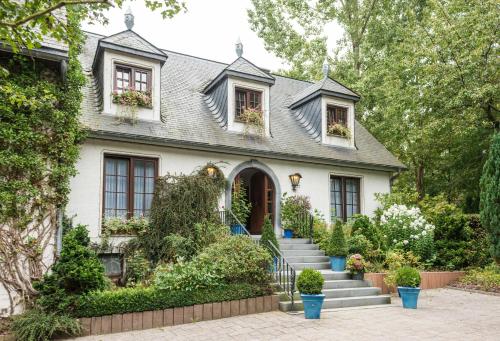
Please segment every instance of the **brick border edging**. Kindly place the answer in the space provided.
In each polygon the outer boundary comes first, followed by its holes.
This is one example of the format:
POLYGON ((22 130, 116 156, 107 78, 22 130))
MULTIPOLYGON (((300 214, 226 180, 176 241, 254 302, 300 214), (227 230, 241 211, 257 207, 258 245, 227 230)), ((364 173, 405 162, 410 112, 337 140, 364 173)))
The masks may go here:
POLYGON ((228 317, 280 310, 278 294, 258 297, 236 300, 203 304, 181 307, 171 308, 163 310, 128 313, 86 318, 79 318, 84 330, 82 336, 115 333, 177 325, 201 321, 213 320, 228 317))

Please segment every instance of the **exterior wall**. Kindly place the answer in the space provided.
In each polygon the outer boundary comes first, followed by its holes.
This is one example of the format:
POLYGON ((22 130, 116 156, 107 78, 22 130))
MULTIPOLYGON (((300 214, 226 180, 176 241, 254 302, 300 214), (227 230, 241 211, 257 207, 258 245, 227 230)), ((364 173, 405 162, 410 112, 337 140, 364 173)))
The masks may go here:
MULTIPOLYGON (((104 153, 131 155, 159 158, 159 174, 164 176, 167 172, 188 174, 198 169, 209 161, 216 162, 223 161, 220 167, 226 178, 239 164, 253 160, 249 157, 218 153, 171 148, 137 144, 89 139, 82 147, 80 157, 77 166, 79 173, 71 182, 71 190, 67 213, 74 218, 74 223, 81 223, 89 226, 90 236, 94 239, 99 237, 102 213, 102 187, 103 157, 104 153)), ((282 193, 293 193, 288 175, 298 172, 303 176, 301 182, 295 193, 310 196, 312 207, 321 211, 329 221, 330 202, 329 179, 330 174, 356 176, 361 178, 361 213, 371 215, 378 206, 374 198, 374 193, 386 193, 390 191, 390 173, 386 172, 366 170, 279 160, 263 158, 254 158, 272 170, 278 180, 282 193)), ((224 194, 220 200, 220 208, 224 207, 225 203, 224 194)), ((279 233, 279 226, 275 226, 279 233)))
POLYGON ((154 62, 148 59, 110 51, 105 51, 103 61, 103 71, 102 75, 103 79, 102 83, 103 105, 103 114, 115 115, 119 114, 122 109, 116 104, 112 102, 112 97, 111 95, 114 89, 114 65, 119 64, 130 65, 151 70, 151 89, 153 109, 138 107, 137 110, 137 119, 146 120, 160 121, 160 82, 161 68, 159 62, 154 62))
POLYGON ((355 134, 354 127, 354 102, 351 100, 347 100, 338 98, 328 97, 323 96, 322 99, 322 142, 325 144, 334 145, 349 148, 355 148, 354 141, 355 134), (333 105, 342 107, 347 108, 347 126, 351 132, 351 137, 348 139, 343 137, 331 136, 327 135, 327 119, 326 115, 327 111, 327 105, 333 105))

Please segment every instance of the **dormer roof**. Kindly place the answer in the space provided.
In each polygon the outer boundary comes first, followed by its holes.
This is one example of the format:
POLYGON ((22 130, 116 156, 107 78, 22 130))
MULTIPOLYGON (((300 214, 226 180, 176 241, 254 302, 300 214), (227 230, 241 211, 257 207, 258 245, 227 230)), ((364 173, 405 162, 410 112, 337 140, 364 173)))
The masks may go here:
POLYGON ((107 49, 136 55, 150 59, 157 60, 162 64, 167 60, 168 56, 161 50, 143 38, 138 34, 131 30, 126 30, 98 40, 98 43, 96 56, 94 60, 93 67, 101 57, 103 49, 107 49))
POLYGON ((217 84, 228 76, 233 76, 273 85, 275 82, 275 78, 268 73, 259 68, 250 62, 246 59, 242 57, 238 57, 236 60, 225 68, 205 87, 204 92, 207 93, 217 84))
POLYGON ((328 77, 324 77, 321 81, 316 82, 295 95, 290 106, 291 109, 294 109, 311 100, 321 95, 324 95, 337 97, 344 98, 356 101, 360 100, 360 96, 353 91, 336 81, 328 77))

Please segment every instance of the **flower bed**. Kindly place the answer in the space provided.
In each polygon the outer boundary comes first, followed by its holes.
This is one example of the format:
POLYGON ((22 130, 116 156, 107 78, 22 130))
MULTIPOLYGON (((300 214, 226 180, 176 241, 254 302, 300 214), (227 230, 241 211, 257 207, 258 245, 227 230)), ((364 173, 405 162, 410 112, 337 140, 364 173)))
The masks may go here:
POLYGON ((461 278, 457 281, 451 284, 453 287, 466 290, 487 292, 491 293, 500 294, 500 272, 494 268, 496 266, 490 266, 483 269, 475 269, 468 272, 465 276, 461 278))
MULTIPOLYGON (((420 289, 430 289, 441 288, 445 287, 451 283, 464 276, 466 272, 460 271, 455 271, 451 272, 420 272, 421 280, 420 289)), ((365 280, 370 281, 372 286, 381 288, 383 294, 387 294, 388 293, 395 292, 395 288, 391 288, 384 283, 384 278, 388 273, 365 273, 365 280)))

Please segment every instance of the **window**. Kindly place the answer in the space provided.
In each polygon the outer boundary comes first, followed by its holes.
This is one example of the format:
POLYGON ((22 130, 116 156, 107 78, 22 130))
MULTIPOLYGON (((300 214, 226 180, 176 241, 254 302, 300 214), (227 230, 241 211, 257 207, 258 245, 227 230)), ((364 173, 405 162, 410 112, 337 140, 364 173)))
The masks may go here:
POLYGON ((343 126, 347 126, 347 108, 338 106, 328 105, 327 108, 327 127, 336 123, 341 125, 343 126))
POLYGON ((99 257, 100 260, 103 265, 105 270, 105 274, 110 277, 117 277, 122 275, 122 256, 119 254, 113 253, 109 253, 111 254, 100 254, 99 257))
POLYGON ((330 196, 331 220, 334 221, 338 219, 345 222, 354 215, 360 213, 360 179, 356 178, 332 176, 330 179, 330 196))
POLYGON ((138 91, 147 92, 151 90, 151 72, 152 71, 129 66, 117 65, 115 67, 115 77, 114 90, 119 93, 128 90, 134 90, 138 91))
POLYGON ((237 88, 235 92, 235 114, 236 118, 239 118, 243 112, 247 109, 262 110, 261 105, 262 107, 262 93, 258 91, 250 90, 249 89, 237 88))
POLYGON ((105 156, 104 161, 104 200, 103 204, 104 212, 104 218, 129 218, 133 216, 137 217, 149 215, 154 189, 154 182, 157 175, 157 160, 153 159, 115 156, 105 156))

